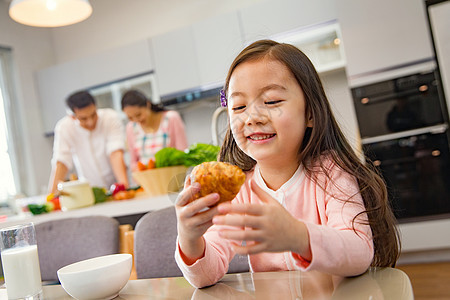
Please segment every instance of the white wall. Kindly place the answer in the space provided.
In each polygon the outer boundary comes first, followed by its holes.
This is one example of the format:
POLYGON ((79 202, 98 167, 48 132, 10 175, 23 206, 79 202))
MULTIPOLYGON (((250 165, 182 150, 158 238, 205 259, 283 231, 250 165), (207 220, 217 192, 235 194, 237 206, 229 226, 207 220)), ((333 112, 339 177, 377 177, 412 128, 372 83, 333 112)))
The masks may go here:
POLYGON ((20 183, 22 187, 22 192, 32 195, 40 192, 41 185, 46 181, 41 181, 42 177, 47 176, 51 151, 51 144, 44 138, 41 113, 40 108, 40 104, 34 78, 34 71, 49 65, 55 63, 54 51, 51 33, 49 29, 34 28, 19 24, 11 20, 8 15, 8 3, 5 1, 0 1, 0 46, 12 48, 12 52, 14 61, 14 81, 16 94, 15 98, 11 99, 18 108, 20 114, 14 117, 20 125, 22 131, 17 138, 17 145, 24 154, 24 162, 26 167, 21 170, 20 183))
POLYGON ((186 134, 189 145, 196 143, 204 143, 213 144, 211 126, 213 113, 219 106, 219 94, 217 97, 203 100, 191 103, 191 105, 183 107, 177 109, 180 113, 186 125, 186 134))

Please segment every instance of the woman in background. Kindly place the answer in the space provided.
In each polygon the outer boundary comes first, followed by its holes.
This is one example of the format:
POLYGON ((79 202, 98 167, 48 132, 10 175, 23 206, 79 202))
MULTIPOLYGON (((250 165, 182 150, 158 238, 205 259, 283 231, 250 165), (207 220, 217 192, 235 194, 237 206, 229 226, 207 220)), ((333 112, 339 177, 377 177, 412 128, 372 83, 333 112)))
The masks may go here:
POLYGON ((170 110, 166 110, 162 107, 154 104, 142 93, 136 90, 129 90, 123 96, 121 102, 122 109, 130 121, 126 127, 127 142, 130 154, 130 164, 131 170, 135 171, 138 161, 146 165, 150 159, 154 158, 155 153, 166 147, 173 147, 183 151, 188 147, 186 137, 184 124, 178 112, 170 110))

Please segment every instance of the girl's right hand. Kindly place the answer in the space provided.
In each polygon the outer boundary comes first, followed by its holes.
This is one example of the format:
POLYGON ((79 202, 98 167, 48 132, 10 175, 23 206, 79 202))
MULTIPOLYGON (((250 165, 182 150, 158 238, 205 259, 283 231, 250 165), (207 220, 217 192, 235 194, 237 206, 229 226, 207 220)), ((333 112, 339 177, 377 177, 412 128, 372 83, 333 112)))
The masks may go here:
POLYGON ((219 201, 219 196, 217 193, 213 193, 201 198, 195 199, 195 194, 200 190, 200 185, 197 183, 191 184, 189 176, 183 190, 178 196, 175 204, 177 219, 178 238, 180 249, 184 257, 185 262, 189 264, 195 262, 198 258, 202 257, 205 249, 204 241, 202 237, 208 228, 212 226, 212 219, 218 212, 217 206, 213 206, 219 201))

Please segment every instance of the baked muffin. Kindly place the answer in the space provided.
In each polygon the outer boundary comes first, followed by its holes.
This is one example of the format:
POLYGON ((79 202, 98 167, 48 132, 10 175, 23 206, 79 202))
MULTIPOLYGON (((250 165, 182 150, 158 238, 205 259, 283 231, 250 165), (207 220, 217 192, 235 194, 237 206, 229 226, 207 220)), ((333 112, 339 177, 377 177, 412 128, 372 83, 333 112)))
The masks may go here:
POLYGON ((223 202, 230 201, 235 198, 245 180, 245 174, 239 167, 223 162, 212 161, 210 162, 205 162, 195 167, 191 173, 191 183, 197 182, 200 184, 201 188, 196 197, 197 198, 203 197, 212 193, 217 193, 221 196, 218 204, 223 202))

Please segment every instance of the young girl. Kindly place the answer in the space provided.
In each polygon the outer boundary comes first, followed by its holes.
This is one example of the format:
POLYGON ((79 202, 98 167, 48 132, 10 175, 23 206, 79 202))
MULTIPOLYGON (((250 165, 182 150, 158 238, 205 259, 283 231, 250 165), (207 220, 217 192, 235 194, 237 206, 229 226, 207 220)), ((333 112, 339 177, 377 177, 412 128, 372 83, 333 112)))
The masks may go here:
POLYGON ((154 157, 155 153, 165 147, 173 147, 183 151, 188 147, 186 137, 184 124, 178 112, 174 111, 166 111, 161 107, 150 102, 144 94, 136 90, 130 90, 123 95, 121 103, 122 109, 130 121, 126 127, 126 133, 128 146, 130 154, 130 168, 135 171, 138 160, 146 165, 150 159, 154 157))
POLYGON ((394 266, 399 254, 399 241, 394 218, 389 206, 385 184, 376 172, 359 160, 346 140, 333 116, 319 77, 309 59, 299 50, 293 46, 263 39, 252 44, 240 53, 230 67, 222 96, 222 103, 228 106, 229 128, 218 159, 234 164, 246 171, 246 181, 234 201, 214 206, 219 197, 214 193, 193 201, 193 196, 199 188, 197 182, 191 185, 188 179, 176 203, 178 226, 178 245, 175 258, 184 275, 193 286, 202 287, 216 283, 227 271, 229 263, 235 254, 248 255, 251 271, 302 270, 314 270, 338 276, 354 276, 365 272, 369 266, 394 266))

